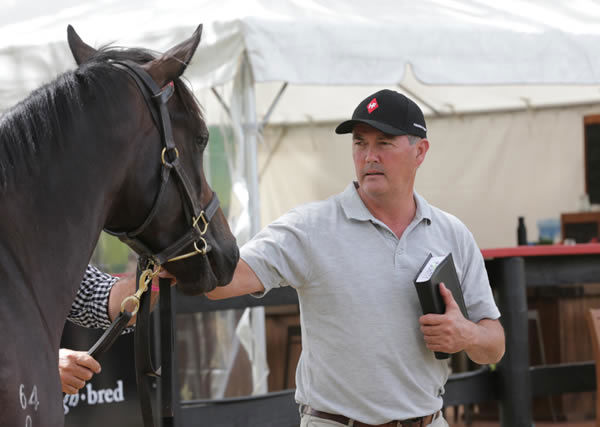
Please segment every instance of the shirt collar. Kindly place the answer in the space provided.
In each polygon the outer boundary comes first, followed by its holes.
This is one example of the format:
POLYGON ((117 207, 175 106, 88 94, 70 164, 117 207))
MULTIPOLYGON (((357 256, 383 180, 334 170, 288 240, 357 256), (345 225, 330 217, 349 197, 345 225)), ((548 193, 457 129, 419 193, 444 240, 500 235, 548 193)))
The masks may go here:
MULTIPOLYGON (((340 201, 342 208, 349 219, 355 219, 361 221, 377 220, 375 218, 364 204, 357 191, 356 182, 351 182, 342 193, 340 201)), ((416 210, 415 219, 419 222, 423 220, 427 220, 427 224, 431 224, 432 211, 431 207, 426 200, 415 191, 413 191, 414 197, 416 204, 416 210)))
POLYGON ((432 216, 432 211, 431 207, 427 201, 415 191, 413 190, 414 197, 416 204, 416 212, 415 217, 419 222, 425 220, 429 226, 431 224, 432 216))
POLYGON ((356 182, 351 182, 346 188, 341 195, 341 206, 348 218, 363 221, 374 220, 374 217, 366 207, 359 195, 356 186, 356 182))

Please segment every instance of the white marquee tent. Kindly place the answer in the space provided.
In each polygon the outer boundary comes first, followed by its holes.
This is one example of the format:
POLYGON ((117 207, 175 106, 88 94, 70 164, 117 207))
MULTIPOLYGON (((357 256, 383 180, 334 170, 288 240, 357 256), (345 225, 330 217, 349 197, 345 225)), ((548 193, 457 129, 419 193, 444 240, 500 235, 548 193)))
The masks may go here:
POLYGON ((517 216, 524 215, 535 240, 535 220, 578 209, 584 189, 583 116, 600 112, 600 3, 592 0, 551 1, 485 0, 376 0, 368 2, 357 0, 113 0, 40 2, 33 0, 4 0, 0 20, 0 111, 5 110, 38 86, 74 65, 66 43, 66 26, 71 23, 85 41, 96 47, 107 43, 163 50, 188 37, 199 23, 204 23, 203 40, 186 74, 205 109, 210 123, 227 122, 234 129, 235 143, 230 150, 234 187, 241 209, 233 223, 242 241, 264 224, 298 203, 322 198, 341 190, 353 176, 348 138, 332 134, 335 122, 348 118, 357 102, 382 87, 399 89, 420 103, 427 117, 431 148, 417 178, 417 190, 434 204, 459 216, 469 227, 482 247, 514 245, 517 216))
POLYGON ((482 246, 513 244, 516 215, 525 215, 532 230, 537 218, 557 216, 561 211, 574 210, 584 190, 582 115, 597 111, 600 88, 600 4, 594 1, 531 1, 443 0, 407 1, 311 0, 283 1, 249 0, 100 1, 84 2, 65 0, 49 3, 9 0, 0 19, 0 111, 22 99, 29 91, 74 65, 66 44, 66 26, 71 23, 85 40, 96 47, 110 42, 126 46, 141 46, 163 50, 190 34, 198 23, 204 23, 203 40, 187 75, 207 111, 209 121, 220 122, 224 115, 215 95, 227 105, 240 142, 235 161, 238 175, 249 180, 251 234, 258 229, 261 205, 263 224, 297 203, 326 196, 340 190, 352 176, 347 140, 331 133, 334 122, 347 118, 358 101, 381 87, 397 88, 415 99, 427 114, 432 148, 418 178, 418 188, 430 201, 458 215, 473 231, 482 246), (260 122, 266 118, 271 125, 264 130, 260 122), (255 147, 257 135, 264 142, 255 147), (259 204, 258 178, 262 192, 259 204))

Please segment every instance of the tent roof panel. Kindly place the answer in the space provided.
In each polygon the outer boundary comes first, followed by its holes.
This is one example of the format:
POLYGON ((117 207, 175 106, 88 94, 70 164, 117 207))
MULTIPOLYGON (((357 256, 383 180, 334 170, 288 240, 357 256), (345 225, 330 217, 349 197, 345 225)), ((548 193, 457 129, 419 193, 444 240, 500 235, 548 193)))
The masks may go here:
POLYGON ((600 5, 586 0, 549 2, 542 0, 493 2, 489 0, 380 0, 367 7, 362 0, 294 0, 275 2, 267 0, 144 0, 58 1, 37 7, 35 0, 21 0, 4 9, 0 25, 0 110, 12 105, 33 89, 74 65, 66 44, 66 25, 72 23, 84 40, 96 47, 114 40, 118 45, 147 47, 162 51, 191 34, 197 23, 204 22, 203 41, 186 74, 198 89, 231 82, 244 55, 248 55, 257 88, 259 106, 270 102, 269 94, 263 102, 260 88, 284 81, 292 84, 285 97, 293 97, 288 114, 284 103, 273 119, 295 121, 312 114, 319 121, 339 114, 336 106, 344 104, 345 93, 359 93, 348 86, 403 87, 421 99, 426 111, 444 113, 542 106, 595 101, 599 95, 600 61, 596 46, 600 46, 600 5), (309 86, 322 86, 310 93, 309 86))

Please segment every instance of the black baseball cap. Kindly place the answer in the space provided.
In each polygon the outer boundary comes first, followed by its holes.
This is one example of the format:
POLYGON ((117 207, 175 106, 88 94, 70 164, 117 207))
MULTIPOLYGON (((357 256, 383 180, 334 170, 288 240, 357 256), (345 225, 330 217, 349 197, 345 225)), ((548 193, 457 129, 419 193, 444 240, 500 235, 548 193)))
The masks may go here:
POLYGON ((426 125, 423 113, 416 103, 402 94, 392 90, 384 89, 373 94, 364 99, 356 108, 353 113, 351 120, 344 121, 334 130, 338 134, 342 134, 351 133, 355 125, 359 123, 363 123, 371 126, 387 134, 394 135, 414 135, 422 138, 426 138, 426 125))

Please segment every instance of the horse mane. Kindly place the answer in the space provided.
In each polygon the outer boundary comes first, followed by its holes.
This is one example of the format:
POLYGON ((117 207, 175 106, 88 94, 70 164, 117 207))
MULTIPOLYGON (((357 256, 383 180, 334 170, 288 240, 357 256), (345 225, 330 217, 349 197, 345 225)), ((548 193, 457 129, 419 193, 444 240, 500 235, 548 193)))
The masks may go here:
MULTIPOLYGON (((126 85, 127 75, 110 64, 110 60, 131 60, 138 63, 145 63, 157 57, 154 53, 146 49, 105 46, 97 50, 96 54, 78 68, 65 72, 52 81, 32 91, 29 96, 15 105, 0 116, 0 193, 8 188, 10 179, 20 170, 32 174, 35 168, 35 159, 41 151, 58 149, 70 140, 69 131, 81 114, 107 114, 116 105, 121 105, 121 98, 127 95, 126 85), (93 102, 96 109, 91 113, 89 102, 93 102), (123 77, 114 79, 115 73, 123 77)), ((181 78, 176 78, 174 82, 176 92, 179 96, 186 113, 204 121, 200 105, 191 91, 181 78)))

